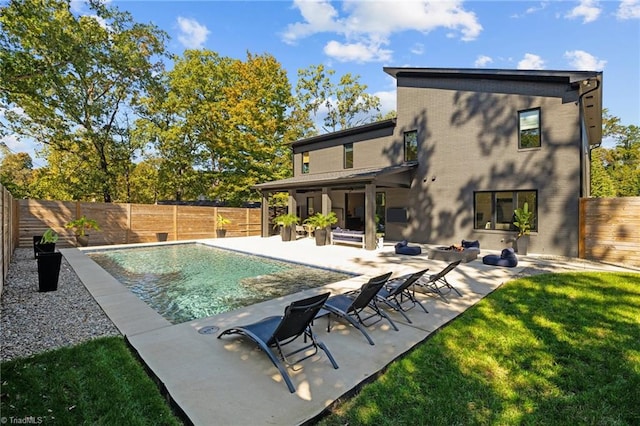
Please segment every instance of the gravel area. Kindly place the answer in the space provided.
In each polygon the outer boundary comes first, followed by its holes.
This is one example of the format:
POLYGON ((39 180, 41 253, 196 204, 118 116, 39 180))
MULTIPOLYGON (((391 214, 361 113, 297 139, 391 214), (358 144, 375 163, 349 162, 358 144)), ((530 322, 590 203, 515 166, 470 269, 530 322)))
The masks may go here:
POLYGON ((57 291, 47 292, 38 292, 37 262, 33 257, 33 249, 20 248, 15 250, 2 291, 0 318, 0 359, 4 361, 16 358, 27 357, 48 350, 75 345, 98 337, 121 335, 87 290, 63 257, 57 291))

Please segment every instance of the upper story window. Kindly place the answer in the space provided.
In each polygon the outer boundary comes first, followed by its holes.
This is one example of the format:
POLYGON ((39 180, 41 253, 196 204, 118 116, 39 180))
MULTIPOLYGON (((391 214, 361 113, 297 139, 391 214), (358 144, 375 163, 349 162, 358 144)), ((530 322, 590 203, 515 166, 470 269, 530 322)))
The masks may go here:
POLYGON ((536 148, 541 146, 540 108, 518 111, 519 141, 519 148, 536 148))
POLYGON ((417 129, 412 131, 406 132, 404 134, 404 161, 413 161, 418 159, 417 129))
POLYGON ((344 144, 344 168, 347 169, 353 168, 353 144, 351 143, 347 143, 349 144, 344 144))
POLYGON ((302 153, 302 173, 305 174, 309 173, 309 168, 310 164, 309 157, 309 152, 307 151, 302 153))

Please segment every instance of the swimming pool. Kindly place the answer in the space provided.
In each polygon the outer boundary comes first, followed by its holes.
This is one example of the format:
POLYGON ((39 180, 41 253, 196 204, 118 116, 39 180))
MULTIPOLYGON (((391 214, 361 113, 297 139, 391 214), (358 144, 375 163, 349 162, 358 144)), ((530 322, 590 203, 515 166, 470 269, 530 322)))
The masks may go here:
POLYGON ((173 324, 180 323, 217 314, 300 291, 351 278, 355 275, 226 250, 197 243, 189 243, 93 251, 86 251, 87 255, 142 300, 173 324))

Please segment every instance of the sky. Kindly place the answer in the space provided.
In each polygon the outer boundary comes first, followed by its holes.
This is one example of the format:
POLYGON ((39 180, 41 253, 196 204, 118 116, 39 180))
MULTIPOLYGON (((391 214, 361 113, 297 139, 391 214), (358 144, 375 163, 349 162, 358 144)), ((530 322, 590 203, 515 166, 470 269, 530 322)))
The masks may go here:
MULTIPOLYGON (((186 49, 208 49, 227 57, 246 59, 246 53, 273 55, 288 73, 291 84, 295 86, 298 70, 320 64, 335 70, 337 77, 349 73, 360 76, 359 82, 368 85, 367 92, 378 96, 382 102, 382 113, 395 109, 396 97, 395 80, 383 71, 383 67, 476 68, 603 71, 603 106, 612 115, 620 118, 623 125, 640 125, 640 0, 605 1, 591 0, 567 1, 484 1, 357 0, 337 1, 320 0, 244 1, 203 0, 199 1, 145 1, 111 0, 111 5, 131 13, 136 22, 154 24, 169 34, 168 51, 181 56, 186 49)), ((13 152, 33 152, 33 145, 12 139, 6 141, 13 152)), ((75 13, 85 13, 89 10, 80 2, 73 1, 75 13)))

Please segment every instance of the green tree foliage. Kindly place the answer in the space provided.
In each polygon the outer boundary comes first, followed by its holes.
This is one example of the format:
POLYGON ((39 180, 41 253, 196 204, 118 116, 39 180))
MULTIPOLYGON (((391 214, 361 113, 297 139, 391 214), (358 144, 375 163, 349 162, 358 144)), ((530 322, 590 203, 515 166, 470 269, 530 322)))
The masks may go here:
POLYGON ((599 170, 603 168, 614 189, 614 196, 622 197, 627 196, 640 196, 640 127, 633 125, 626 126, 622 125, 619 118, 610 115, 606 109, 603 112, 603 136, 615 140, 615 145, 612 149, 600 148, 592 151, 592 196, 605 196, 610 193, 609 184, 599 170))
POLYGON ((260 182, 288 177, 291 172, 291 158, 288 143, 300 136, 303 128, 292 111, 293 101, 287 75, 279 63, 270 55, 253 55, 248 53, 245 61, 224 57, 208 50, 187 50, 182 57, 176 60, 174 68, 167 74, 162 88, 156 91, 144 102, 145 108, 144 119, 138 121, 137 130, 153 140, 161 161, 159 172, 161 181, 171 187, 176 199, 187 198, 194 199, 201 195, 236 205, 255 197, 250 186, 260 182))
POLYGON ((0 183, 16 198, 24 198, 30 196, 29 186, 33 180, 33 167, 32 160, 29 154, 25 153, 12 153, 4 143, 0 143, 0 183))
POLYGON ((594 197, 616 197, 616 192, 615 185, 604 166, 604 159, 608 154, 606 148, 596 148, 591 153, 591 195, 594 197))
POLYGON ((335 71, 331 69, 327 69, 322 65, 314 65, 298 71, 298 82, 296 88, 297 105, 308 114, 317 119, 323 116, 323 124, 322 131, 331 132, 356 126, 377 120, 381 103, 378 97, 366 93, 367 86, 359 83, 360 76, 353 76, 349 73, 342 76, 336 84, 332 81, 335 71))
MULTIPOLYGON (((0 72, 3 77, 0 81, 0 106, 6 110, 7 121, 15 134, 48 145, 50 156, 60 155, 71 164, 83 167, 82 171, 91 170, 88 188, 82 188, 83 192, 73 191, 75 199, 87 199, 99 192, 105 202, 111 202, 117 177, 123 170, 117 165, 130 159, 130 141, 125 139, 127 124, 123 114, 136 105, 138 99, 155 80, 154 74, 161 70, 166 35, 155 26, 135 23, 130 16, 95 0, 88 3, 92 16, 76 16, 71 12, 69 0, 12 0, 0 12, 0 72), (67 155, 76 156, 76 161, 70 160, 67 155)), ((60 181, 66 172, 64 162, 56 165, 62 174, 52 179, 60 181)), ((49 157, 48 161, 51 165, 59 159, 49 157)))

